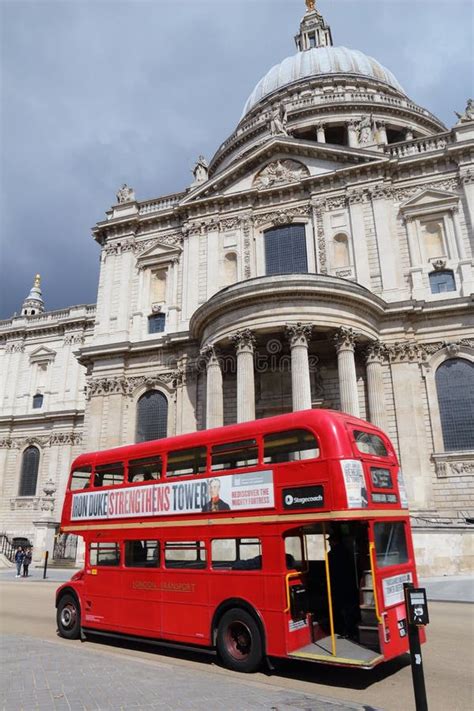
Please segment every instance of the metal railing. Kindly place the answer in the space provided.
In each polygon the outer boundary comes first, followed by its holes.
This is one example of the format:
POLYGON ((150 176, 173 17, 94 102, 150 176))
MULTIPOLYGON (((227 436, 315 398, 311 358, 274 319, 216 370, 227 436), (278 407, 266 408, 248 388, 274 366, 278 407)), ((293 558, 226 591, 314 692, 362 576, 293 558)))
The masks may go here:
POLYGON ((6 534, 0 534, 0 553, 4 555, 8 560, 12 562, 14 561, 15 553, 16 548, 15 547, 6 534))

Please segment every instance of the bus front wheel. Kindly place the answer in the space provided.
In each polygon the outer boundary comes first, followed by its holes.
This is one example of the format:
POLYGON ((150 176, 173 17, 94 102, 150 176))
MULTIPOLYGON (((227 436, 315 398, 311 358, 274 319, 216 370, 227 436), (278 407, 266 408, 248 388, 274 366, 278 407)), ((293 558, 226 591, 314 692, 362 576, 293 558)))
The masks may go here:
POLYGON ((78 601, 73 595, 66 594, 59 601, 57 609, 57 625, 60 636, 69 639, 77 639, 80 635, 80 609, 78 601))
POLYGON ((233 670, 248 673, 256 671, 261 665, 263 657, 263 650, 262 637, 255 619, 245 610, 234 608, 225 613, 219 623, 217 635, 217 650, 221 659, 225 666, 233 670))

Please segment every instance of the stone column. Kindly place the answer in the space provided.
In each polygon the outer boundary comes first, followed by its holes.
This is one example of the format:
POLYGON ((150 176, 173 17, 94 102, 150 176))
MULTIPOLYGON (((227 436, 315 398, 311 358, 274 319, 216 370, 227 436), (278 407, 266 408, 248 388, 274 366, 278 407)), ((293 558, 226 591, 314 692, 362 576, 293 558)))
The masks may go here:
POLYGON ((358 148, 359 144, 357 126, 357 121, 352 120, 347 123, 348 138, 349 146, 351 147, 358 148))
POLYGON ((474 233, 474 170, 471 169, 464 173, 460 175, 460 181, 463 187, 465 198, 465 202, 467 209, 469 219, 472 233, 474 233))
POLYGON ((379 341, 374 341, 368 347, 366 351, 367 383, 369 410, 369 417, 371 422, 385 431, 387 430, 386 408, 385 404, 383 374, 383 364, 386 354, 386 347, 379 341))
POLYGON ((255 419, 255 389, 254 366, 254 358, 255 338, 252 332, 248 329, 243 329, 234 334, 231 339, 235 345, 237 356, 237 422, 251 421, 255 419))
POLYGON ((311 397, 311 389, 308 354, 308 346, 312 330, 312 324, 299 323, 287 325, 286 332, 290 342, 291 352, 292 403, 293 405, 293 411, 311 409, 312 404, 311 397))
POLYGON ((223 426, 223 381, 221 368, 217 352, 215 346, 209 345, 201 351, 201 355, 206 358, 207 362, 206 367, 207 378, 206 389, 206 429, 223 426))
POLYGON ((316 123, 317 137, 317 141, 322 143, 326 143, 325 130, 325 124, 323 123, 318 123, 317 125, 316 123))
POLYGON ((42 509, 41 520, 32 522, 35 528, 33 546, 33 552, 32 563, 37 565, 43 562, 46 551, 48 552, 50 562, 52 561, 54 548, 55 534, 59 523, 54 518, 54 507, 55 501, 54 494, 56 491, 56 486, 50 478, 44 485, 43 489, 44 495, 41 501, 41 511, 42 509))
POLYGON ((388 144, 388 139, 386 129, 386 122, 384 121, 377 121, 378 137, 378 143, 386 145, 388 144))
POLYGON ((341 410, 355 416, 359 417, 359 406, 355 362, 354 353, 355 347, 356 335, 352 329, 346 328, 341 328, 335 333, 334 340, 336 346, 338 361, 338 371, 340 395, 341 410))

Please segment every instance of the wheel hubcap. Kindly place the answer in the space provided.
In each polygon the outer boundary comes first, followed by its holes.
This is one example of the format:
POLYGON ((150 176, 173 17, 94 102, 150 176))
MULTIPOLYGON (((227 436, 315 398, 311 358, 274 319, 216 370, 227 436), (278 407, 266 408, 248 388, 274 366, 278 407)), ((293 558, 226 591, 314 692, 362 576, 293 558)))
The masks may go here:
POLYGON ((236 659, 243 660, 249 656, 251 650, 252 638, 249 628, 243 622, 235 622, 228 626, 225 638, 227 651, 236 659))
POLYGON ((64 628, 70 628, 74 625, 77 618, 77 614, 76 610, 74 606, 69 604, 62 609, 60 617, 61 623, 64 628))

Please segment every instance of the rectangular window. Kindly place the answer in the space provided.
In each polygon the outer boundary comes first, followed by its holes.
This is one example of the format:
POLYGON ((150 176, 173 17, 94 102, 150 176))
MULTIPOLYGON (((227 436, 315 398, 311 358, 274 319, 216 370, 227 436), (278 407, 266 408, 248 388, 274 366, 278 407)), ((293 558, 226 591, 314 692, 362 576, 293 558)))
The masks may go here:
POLYGON ((43 404, 43 395, 41 394, 37 394, 33 396, 33 409, 38 409, 42 408, 43 404))
POLYGON ((305 226, 302 224, 293 224, 264 231, 265 258, 266 270, 267 275, 294 273, 308 273, 308 265, 306 245, 305 226))
POLYGON ((261 540, 254 538, 233 538, 231 539, 216 539, 212 541, 212 568, 217 569, 248 570, 258 570, 262 569, 262 559, 261 540))
POLYGON ((70 486, 70 490, 73 491, 88 488, 90 485, 90 476, 92 472, 92 467, 82 467, 73 471, 70 486))
POLYGON ((295 461, 319 457, 320 454, 318 441, 314 435, 309 431, 300 429, 269 434, 264 437, 264 463, 278 463, 291 461, 295 461))
POLYGON ((211 458, 211 470, 214 471, 254 466, 258 465, 258 446, 255 439, 217 445, 212 447, 211 458))
POLYGON ((288 570, 302 570, 304 566, 304 554, 303 539, 298 536, 287 536, 285 539, 285 550, 286 566, 288 570))
POLYGON ((123 463, 115 463, 111 464, 96 466, 94 478, 94 486, 96 487, 115 486, 123 483, 124 477, 124 470, 123 463))
POLYGON ((188 541, 184 542, 169 542, 165 543, 165 567, 177 569, 202 569, 206 568, 207 557, 205 543, 201 541, 188 541))
POLYGON ((357 448, 361 453, 370 454, 375 456, 386 457, 388 454, 386 447, 381 437, 375 434, 362 431, 355 430, 353 432, 357 448))
POLYGON ((120 552, 119 543, 101 542, 99 543, 91 543, 89 549, 89 560, 91 566, 116 566, 120 565, 120 552))
POLYGON ((392 489, 393 487, 392 477, 390 470, 378 467, 371 467, 370 469, 372 485, 376 488, 387 489, 385 488, 392 489))
POLYGON ((173 451, 168 453, 167 464, 167 477, 191 475, 206 472, 206 460, 207 456, 206 447, 197 447, 197 448, 173 451))
POLYGON ((165 324, 166 318, 165 314, 161 313, 153 314, 148 317, 148 331, 150 334, 155 333, 160 333, 164 332, 165 328, 165 324))
POLYGON ((130 460, 128 468, 128 481, 135 483, 146 481, 153 481, 161 478, 162 466, 162 460, 161 456, 154 456, 156 457, 134 460, 130 460))
POLYGON ((401 564, 408 562, 408 556, 405 532, 405 526, 403 522, 385 522, 381 523, 375 523, 374 528, 375 543, 377 566, 381 568, 401 564))
POLYGON ((155 540, 131 540, 125 542, 125 566, 128 567, 151 568, 156 568, 160 566, 159 553, 159 542, 155 540))

